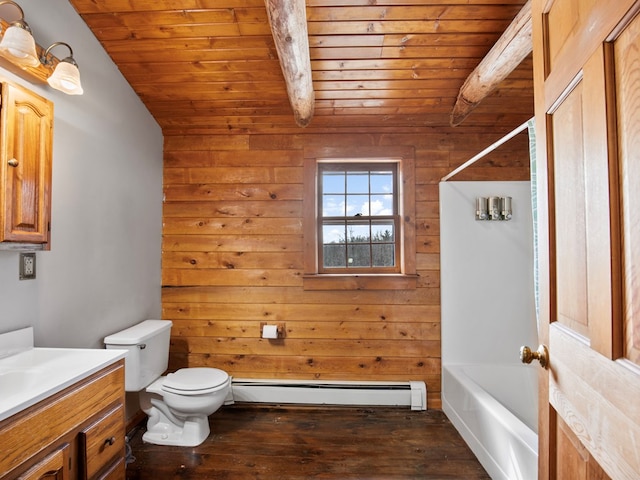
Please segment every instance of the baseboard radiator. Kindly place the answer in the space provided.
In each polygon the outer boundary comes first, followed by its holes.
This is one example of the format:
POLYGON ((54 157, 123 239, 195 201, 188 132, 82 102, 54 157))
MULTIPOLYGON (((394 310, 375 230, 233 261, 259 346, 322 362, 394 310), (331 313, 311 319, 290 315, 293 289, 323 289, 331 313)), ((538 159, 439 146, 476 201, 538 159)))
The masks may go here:
POLYGON ((410 406, 412 410, 427 410, 426 385, 423 381, 392 382, 308 381, 286 380, 264 380, 233 378, 230 395, 225 403, 243 402, 256 403, 295 404, 309 404, 377 406, 410 406))

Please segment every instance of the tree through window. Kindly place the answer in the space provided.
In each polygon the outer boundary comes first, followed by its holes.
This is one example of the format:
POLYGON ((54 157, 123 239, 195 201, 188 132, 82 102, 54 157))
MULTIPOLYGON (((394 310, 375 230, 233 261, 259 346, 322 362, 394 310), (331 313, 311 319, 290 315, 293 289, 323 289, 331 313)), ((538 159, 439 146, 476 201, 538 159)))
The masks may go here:
POLYGON ((398 163, 389 161, 365 163, 355 162, 318 162, 318 265, 320 273, 396 273, 400 271, 399 247, 400 221, 398 202, 398 163))

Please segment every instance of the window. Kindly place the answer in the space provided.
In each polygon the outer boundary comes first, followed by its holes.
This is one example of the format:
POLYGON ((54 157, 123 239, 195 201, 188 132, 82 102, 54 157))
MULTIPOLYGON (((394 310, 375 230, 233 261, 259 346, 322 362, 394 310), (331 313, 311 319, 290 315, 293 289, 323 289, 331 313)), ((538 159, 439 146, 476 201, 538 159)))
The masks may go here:
POLYGON ((318 247, 318 272, 323 273, 399 273, 400 269, 398 235, 399 229, 397 171, 397 162, 352 163, 332 162, 318 162, 318 247))
POLYGON ((415 179, 413 149, 408 147, 347 147, 343 148, 305 148, 304 213, 303 223, 304 239, 304 288, 309 290, 358 289, 408 289, 417 287, 415 243, 415 179), (330 158, 322 153, 328 152, 335 154, 341 150, 346 154, 330 158), (380 158, 380 153, 387 153, 386 158, 380 158))

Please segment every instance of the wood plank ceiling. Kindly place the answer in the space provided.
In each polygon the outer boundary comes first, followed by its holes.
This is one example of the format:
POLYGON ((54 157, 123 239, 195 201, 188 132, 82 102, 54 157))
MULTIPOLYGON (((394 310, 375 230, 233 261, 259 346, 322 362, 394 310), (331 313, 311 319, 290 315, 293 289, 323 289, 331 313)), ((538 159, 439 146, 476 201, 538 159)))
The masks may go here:
MULTIPOLYGON (((304 132, 423 131, 427 126, 450 130, 450 115, 461 86, 520 11, 526 0, 305 0, 316 113, 304 132)), ((264 0, 70 0, 162 128, 165 135, 221 133, 299 133, 303 130, 296 125, 269 24, 264 0)), ((463 123, 464 128, 514 127, 531 117, 533 112, 531 59, 527 58, 463 123)))

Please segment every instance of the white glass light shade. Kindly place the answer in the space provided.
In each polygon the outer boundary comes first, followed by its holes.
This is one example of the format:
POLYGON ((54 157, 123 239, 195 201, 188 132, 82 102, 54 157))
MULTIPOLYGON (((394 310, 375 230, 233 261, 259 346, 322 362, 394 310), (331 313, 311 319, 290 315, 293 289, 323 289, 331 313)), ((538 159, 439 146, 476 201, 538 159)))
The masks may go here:
POLYGON ((29 31, 16 24, 7 28, 0 42, 0 54, 1 54, 15 63, 24 66, 37 67, 40 63, 36 50, 35 40, 29 31))
POLYGON ((79 95, 83 94, 83 89, 81 85, 79 70, 76 64, 64 59, 58 63, 53 73, 47 80, 48 83, 51 87, 70 95, 79 95))

